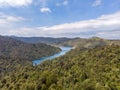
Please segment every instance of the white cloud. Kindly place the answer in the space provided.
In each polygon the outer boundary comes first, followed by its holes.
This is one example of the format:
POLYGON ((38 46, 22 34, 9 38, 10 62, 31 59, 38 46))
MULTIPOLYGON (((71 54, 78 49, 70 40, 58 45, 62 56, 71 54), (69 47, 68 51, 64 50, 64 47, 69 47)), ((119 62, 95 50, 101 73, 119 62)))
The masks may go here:
POLYGON ((114 38, 115 38, 115 34, 117 39, 117 36, 120 36, 120 12, 116 12, 116 13, 108 15, 103 15, 95 19, 80 21, 78 22, 68 23, 57 25, 46 27, 48 26, 42 27, 38 27, 28 28, 30 27, 24 28, 20 28, 16 30, 10 30, 6 31, 10 34, 9 35, 29 36, 37 36, 54 37, 85 37, 94 36, 98 35, 96 36, 106 37, 104 36, 111 38, 109 37, 114 38), (110 34, 111 32, 113 34, 110 34), (109 33, 109 36, 106 35, 108 35, 109 33))
POLYGON ((104 30, 112 30, 118 28, 120 28, 120 12, 117 12, 117 13, 109 15, 103 15, 100 17, 96 19, 94 19, 82 21, 70 23, 60 24, 62 25, 56 25, 49 27, 44 28, 45 31, 53 31, 51 32, 57 31, 59 34, 59 32, 64 33, 68 33, 83 32, 91 31, 104 30))
POLYGON ((7 7, 5 6, 9 7, 7 6, 15 7, 26 6, 32 3, 32 0, 0 0, 0 7, 7 7))
POLYGON ((95 0, 92 5, 93 7, 100 6, 102 4, 102 0, 95 0))
POLYGON ((16 25, 21 23, 21 22, 25 20, 24 18, 17 16, 8 15, 1 13, 0 14, 0 34, 8 33, 10 29, 14 27, 14 29, 16 25))
POLYGON ((50 8, 46 7, 42 8, 39 10, 43 13, 51 13, 52 12, 50 8))
POLYGON ((120 29, 117 31, 118 30, 114 31, 102 32, 97 33, 95 36, 101 37, 109 39, 120 39, 120 29))
POLYGON ((9 24, 13 22, 19 22, 24 20, 24 18, 16 16, 7 15, 2 13, 0 13, 0 24, 9 24))
POLYGON ((56 3, 56 6, 67 6, 68 4, 68 0, 64 0, 64 1, 60 3, 56 3))
POLYGON ((11 28, 14 28, 15 30, 16 25, 20 24, 21 22, 25 20, 23 17, 15 16, 9 15, 2 13, 0 13, 0 33, 1 35, 8 34, 9 34, 11 28))

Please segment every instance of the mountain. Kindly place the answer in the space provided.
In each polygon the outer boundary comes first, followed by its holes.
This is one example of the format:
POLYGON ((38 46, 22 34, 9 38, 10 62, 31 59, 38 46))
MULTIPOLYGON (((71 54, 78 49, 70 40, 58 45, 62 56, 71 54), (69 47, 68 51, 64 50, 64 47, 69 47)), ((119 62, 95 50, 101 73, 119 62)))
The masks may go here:
POLYGON ((75 38, 74 39, 58 43, 54 43, 59 46, 63 45, 67 46, 71 46, 76 47, 73 49, 65 55, 57 58, 53 60, 47 60, 36 66, 33 66, 30 60, 34 57, 36 58, 39 55, 45 56, 42 53, 47 54, 45 55, 51 54, 51 53, 60 51, 60 49, 58 48, 52 47, 52 46, 40 43, 32 44, 33 43, 28 43, 11 38, 7 37, 0 37, 0 49, 1 53, 0 60, 0 89, 3 90, 120 90, 120 41, 118 40, 108 40, 96 37, 90 38, 89 39, 75 38), (38 53, 41 51, 41 54, 38 53), (12 52, 13 54, 10 53, 12 52), (17 54, 15 53, 18 52, 17 54), (48 52, 50 53, 45 53, 48 52))
POLYGON ((59 48, 48 45, 42 43, 32 44, 23 42, 12 38, 0 36, 0 55, 1 57, 5 57, 17 59, 26 59, 31 60, 40 58, 44 56, 53 55, 55 53, 60 51, 60 50, 59 48))
POLYGON ((64 38, 66 37, 62 38, 58 38, 46 37, 21 37, 11 36, 11 38, 25 42, 30 43, 41 43, 39 42, 45 43, 50 45, 65 46, 71 46, 76 48, 77 47, 81 48, 80 47, 82 48, 80 49, 88 49, 93 48, 99 46, 109 45, 114 44, 118 45, 119 44, 120 46, 120 40, 109 40, 97 37, 87 38, 78 38, 80 37, 76 38, 64 38))
POLYGON ((64 56, 58 58, 54 60, 50 60, 46 61, 35 67, 31 66, 29 66, 19 69, 19 71, 15 71, 13 75, 13 73, 11 73, 3 78, 1 79, 0 86, 1 90, 47 90, 120 90, 120 46, 114 45, 110 45, 106 46, 102 46, 93 48, 95 49, 90 49, 85 51, 81 51, 81 50, 77 48, 71 51, 64 56))
POLYGON ((17 70, 18 70, 23 67, 28 65, 32 65, 32 60, 41 58, 42 57, 52 55, 59 52, 60 50, 59 48, 48 45, 41 43, 33 44, 27 43, 20 41, 17 40, 12 38, 0 36, 0 78, 2 78, 2 77, 10 72, 17 70))
POLYGON ((87 38, 78 38, 80 37, 76 38, 69 38, 63 37, 65 38, 59 38, 45 37, 21 37, 11 36, 11 38, 25 42, 30 43, 45 43, 50 45, 54 45, 57 46, 55 45, 60 46, 71 46, 76 48, 77 47, 81 48, 80 47, 82 48, 80 49, 88 49, 93 48, 99 46, 110 45, 115 44, 116 45, 120 45, 120 40, 110 40, 97 37, 87 38))
POLYGON ((83 38, 75 38, 71 40, 59 43, 56 44, 59 46, 71 46, 77 48, 78 47, 82 49, 88 49, 101 46, 110 45, 115 44, 116 45, 120 45, 120 40, 110 40, 97 37, 93 37, 91 38, 87 38, 89 39, 83 38))
POLYGON ((45 37, 20 37, 12 36, 10 37, 24 42, 31 43, 43 43, 50 44, 63 42, 67 41, 72 40, 71 38, 67 38, 63 37, 64 38, 59 38, 45 37))

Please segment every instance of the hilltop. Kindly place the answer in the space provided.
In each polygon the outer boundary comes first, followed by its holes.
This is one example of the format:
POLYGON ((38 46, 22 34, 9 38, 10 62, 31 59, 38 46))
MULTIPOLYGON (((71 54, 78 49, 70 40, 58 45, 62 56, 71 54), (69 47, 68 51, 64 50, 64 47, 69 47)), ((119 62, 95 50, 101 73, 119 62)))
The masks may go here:
POLYGON ((93 48, 98 46, 102 46, 115 44, 116 45, 120 45, 120 40, 111 40, 98 37, 84 38, 78 38, 80 37, 74 38, 69 38, 63 37, 65 38, 59 38, 45 37, 21 37, 13 36, 15 37, 12 36, 11 38, 25 42, 30 43, 43 43, 51 45, 53 45, 57 46, 55 45, 60 46, 71 46, 77 48, 78 47, 82 49, 88 49, 93 48))
POLYGON ((112 44, 116 45, 120 45, 120 40, 111 40, 97 37, 93 37, 91 38, 75 38, 71 40, 59 43, 56 44, 59 46, 71 46, 77 48, 77 47, 83 49, 89 49, 101 46, 112 45, 112 44))

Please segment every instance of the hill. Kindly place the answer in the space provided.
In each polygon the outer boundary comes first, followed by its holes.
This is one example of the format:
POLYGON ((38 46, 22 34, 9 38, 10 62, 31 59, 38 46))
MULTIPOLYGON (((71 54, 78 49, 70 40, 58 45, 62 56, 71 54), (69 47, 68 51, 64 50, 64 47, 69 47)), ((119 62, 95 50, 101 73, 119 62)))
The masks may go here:
POLYGON ((28 66, 23 68, 18 71, 15 71, 13 75, 13 73, 11 73, 7 76, 1 79, 0 88, 2 88, 2 90, 6 89, 10 90, 14 89, 13 90, 38 90, 120 90, 120 46, 114 45, 107 45, 109 46, 104 46, 93 48, 95 49, 90 49, 85 51, 81 51, 80 48, 77 48, 71 51, 64 56, 63 56, 51 61, 51 60, 46 61, 35 67, 31 66, 28 66))
POLYGON ((0 36, 0 78, 3 78, 1 77, 9 73, 10 72, 17 70, 18 70, 22 67, 29 65, 32 65, 32 60, 40 58, 46 56, 52 55, 60 51, 60 49, 59 48, 48 45, 42 43, 34 44, 27 43, 20 41, 7 37, 0 36))
POLYGON ((58 38, 46 37, 14 37, 16 36, 12 37, 13 38, 17 40, 18 40, 29 43, 40 43, 40 42, 52 45, 63 46, 71 46, 76 48, 77 47, 81 48, 82 49, 88 49, 93 48, 99 46, 110 45, 115 44, 116 45, 120 45, 120 40, 110 40, 97 37, 87 38, 78 38, 80 37, 76 38, 64 38, 66 37, 62 38, 58 38))
POLYGON ((60 50, 59 48, 48 45, 41 43, 33 44, 27 43, 20 41, 7 37, 0 36, 0 56, 3 57, 17 59, 26 59, 31 60, 40 58, 44 56, 53 55, 55 53, 60 51, 60 50))
POLYGON ((86 39, 84 38, 75 38, 71 40, 59 43, 56 44, 59 46, 71 46, 77 48, 78 47, 82 49, 89 49, 101 46, 110 45, 114 44, 115 45, 120 45, 120 40, 110 40, 97 37, 93 37, 91 38, 86 39))
POLYGON ((45 37, 21 37, 11 36, 11 38, 19 40, 24 42, 31 43, 43 43, 50 44, 63 42, 67 41, 72 40, 71 38, 67 38, 63 37, 64 38, 59 38, 45 37))

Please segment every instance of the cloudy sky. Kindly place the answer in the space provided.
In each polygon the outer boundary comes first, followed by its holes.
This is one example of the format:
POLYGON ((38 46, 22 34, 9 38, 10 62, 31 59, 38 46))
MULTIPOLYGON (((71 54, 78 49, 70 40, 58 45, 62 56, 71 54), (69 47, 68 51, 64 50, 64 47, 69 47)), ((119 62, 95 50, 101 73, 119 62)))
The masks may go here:
POLYGON ((41 36, 48 37, 79 37, 86 38, 90 37, 95 36, 112 39, 120 39, 120 0, 0 0, 0 35, 10 35, 19 36, 30 37, 32 36, 37 37, 41 36))

